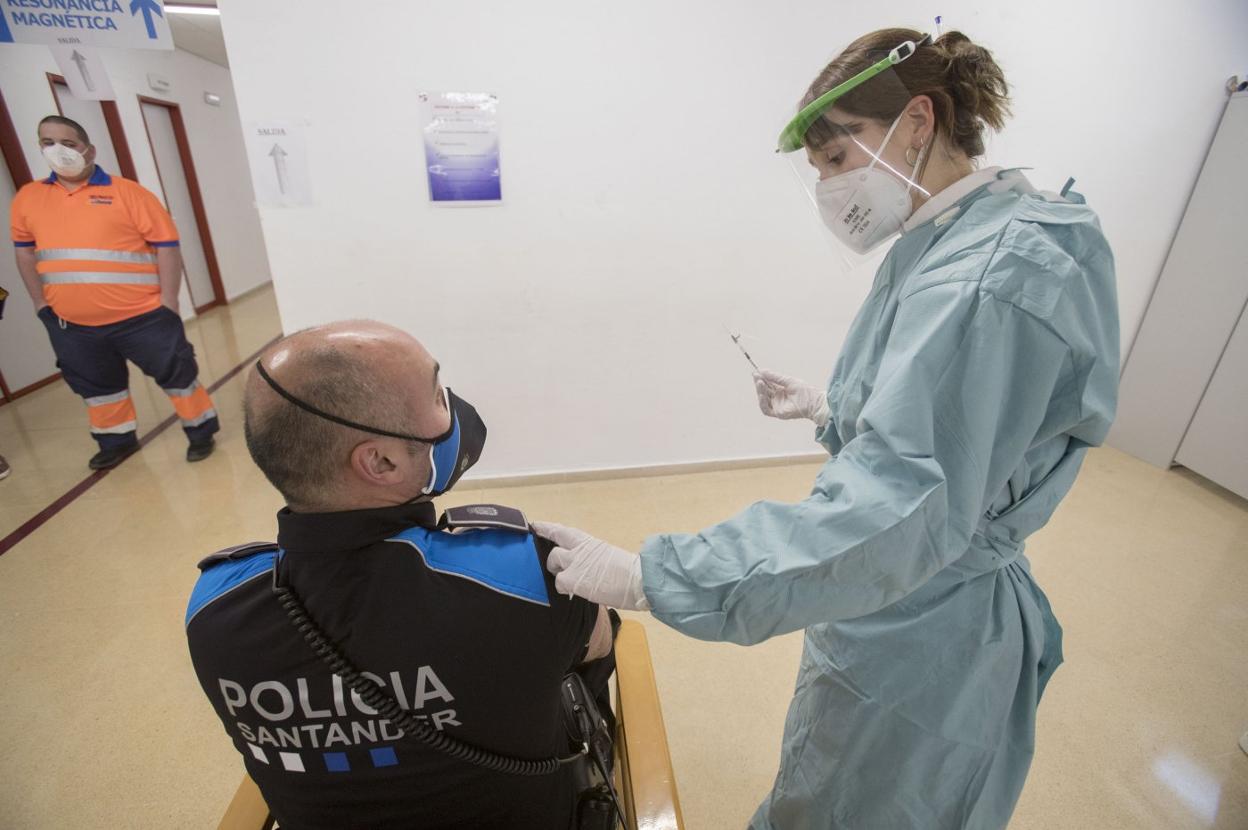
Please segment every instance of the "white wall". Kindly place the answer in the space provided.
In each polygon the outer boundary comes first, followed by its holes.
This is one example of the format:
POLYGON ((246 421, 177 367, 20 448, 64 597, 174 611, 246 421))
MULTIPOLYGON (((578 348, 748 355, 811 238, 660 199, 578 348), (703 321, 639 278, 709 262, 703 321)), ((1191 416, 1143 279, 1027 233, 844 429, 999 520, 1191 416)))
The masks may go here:
MULTIPOLYGON (((139 182, 159 196, 162 191, 137 97, 143 95, 180 104, 227 298, 234 297, 270 280, 264 241, 253 199, 241 128, 229 70, 181 50, 165 51, 100 49, 110 79, 139 182), (146 74, 156 73, 171 81, 171 90, 165 94, 151 91, 146 74), (208 106, 202 98, 206 90, 222 95, 221 107, 208 106)), ((0 84, 15 127, 24 141, 27 158, 33 177, 47 176, 48 169, 35 141, 35 128, 41 117, 58 111, 45 73, 62 74, 45 46, 7 44, 0 48, 0 84)), ((189 305, 184 291, 183 308, 189 305)))
POLYGON ((242 118, 307 120, 315 207, 261 211, 285 329, 357 314, 404 325, 427 344, 491 426, 491 444, 478 473, 513 474, 784 454, 812 450, 809 428, 763 420, 755 408, 747 366, 723 333, 721 320, 759 337, 751 349, 762 364, 822 383, 871 276, 840 274, 816 217, 774 150, 775 138, 809 80, 836 51, 861 32, 897 24, 927 28, 933 11, 994 50, 1015 90, 1015 119, 991 146, 987 163, 1030 167, 1037 186, 1057 189, 1070 174, 1100 214, 1118 259, 1124 346, 1135 331, 1223 106, 1225 77, 1248 68, 1248 5, 1239 0, 1189 4, 990 3, 764 3, 642 0, 621 5, 574 2, 429 4, 384 0, 338 12, 268 0, 220 0, 242 118), (438 210, 427 203, 415 92, 422 89, 495 92, 501 96, 504 207, 438 210))

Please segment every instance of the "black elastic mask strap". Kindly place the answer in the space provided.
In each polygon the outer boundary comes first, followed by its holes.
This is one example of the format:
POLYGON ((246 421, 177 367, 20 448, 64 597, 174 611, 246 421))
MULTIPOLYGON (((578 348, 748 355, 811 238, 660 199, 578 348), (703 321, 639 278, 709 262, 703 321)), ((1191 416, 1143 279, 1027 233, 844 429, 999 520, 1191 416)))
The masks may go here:
POLYGON ((259 374, 273 390, 293 405, 323 419, 345 426, 373 434, 427 444, 434 444, 444 440, 452 434, 455 426, 455 420, 452 416, 451 427, 444 434, 435 438, 427 438, 385 430, 361 424, 324 411, 297 398, 279 385, 264 368, 260 360, 254 364, 259 374))

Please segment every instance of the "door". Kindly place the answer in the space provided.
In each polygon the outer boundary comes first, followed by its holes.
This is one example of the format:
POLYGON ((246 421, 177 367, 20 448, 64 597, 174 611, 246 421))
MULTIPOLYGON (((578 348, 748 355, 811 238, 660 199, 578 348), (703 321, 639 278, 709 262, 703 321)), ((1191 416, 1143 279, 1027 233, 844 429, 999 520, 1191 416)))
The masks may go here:
POLYGON ((1248 305, 1246 305, 1206 390, 1176 456, 1177 462, 1248 499, 1248 431, 1245 413, 1248 409, 1248 305))
POLYGON ((78 99, 73 96, 63 77, 49 73, 48 78, 60 114, 81 124, 86 131, 97 152, 96 161, 106 172, 117 174, 135 181, 137 176, 121 124, 120 118, 115 101, 87 101, 78 99))
MULTIPOLYGON (((0 324, 0 402, 4 402, 58 379, 55 358, 42 323, 35 316, 34 307, 19 274, 10 248, 0 256, 0 285, 10 292, 0 324)), ((8 217, 8 209, 19 187, 31 180, 30 172, 21 148, 21 144, 10 118, 2 96, 0 96, 0 146, 4 159, 4 169, 0 171, 0 200, 4 205, 4 217, 8 217)))
POLYGON ((1248 92, 1231 95, 1194 187, 1121 376, 1116 420, 1106 442, 1156 466, 1167 467, 1172 464, 1248 297, 1248 235, 1245 231, 1245 195, 1248 191, 1248 164, 1244 160, 1248 141, 1248 92))
POLYGON ((175 104, 140 96, 140 105, 161 184, 166 205, 178 228, 187 287, 195 310, 199 312, 224 302, 224 294, 186 132, 179 107, 175 104))

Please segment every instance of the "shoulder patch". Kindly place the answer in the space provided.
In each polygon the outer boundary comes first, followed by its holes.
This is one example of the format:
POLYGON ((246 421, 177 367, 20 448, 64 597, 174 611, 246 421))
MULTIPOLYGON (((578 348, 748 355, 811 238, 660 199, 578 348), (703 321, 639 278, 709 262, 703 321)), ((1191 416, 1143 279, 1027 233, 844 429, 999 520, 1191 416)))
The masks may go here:
POLYGON ((430 570, 466 579, 494 591, 522 600, 548 606, 550 602, 541 561, 532 536, 527 533, 521 535, 513 530, 483 529, 471 533, 457 534, 414 527, 386 540, 408 544, 418 552, 430 570))
POLYGON ((206 558, 200 565, 203 571, 192 592, 186 614, 185 624, 189 625, 192 620, 204 607, 238 587, 273 570, 280 551, 276 545, 266 544, 256 549, 262 543, 255 543, 251 546, 240 546, 206 558), (237 556, 231 556, 230 551, 238 552, 237 556))
POLYGON ((448 508, 443 515, 438 527, 453 529, 497 528, 523 533, 529 533, 529 525, 523 513, 518 509, 492 504, 476 504, 448 508))
POLYGON ((198 567, 202 572, 224 561, 242 559, 266 551, 276 551, 280 549, 276 543, 268 542, 251 542, 223 549, 204 558, 198 563, 198 567))

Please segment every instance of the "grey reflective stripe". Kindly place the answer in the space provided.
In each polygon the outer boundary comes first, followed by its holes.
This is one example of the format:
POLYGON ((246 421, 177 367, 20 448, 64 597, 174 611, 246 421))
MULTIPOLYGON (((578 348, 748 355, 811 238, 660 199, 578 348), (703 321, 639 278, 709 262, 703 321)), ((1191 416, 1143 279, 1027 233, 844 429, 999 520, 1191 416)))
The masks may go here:
POLYGON ((71 284, 118 284, 159 285, 159 279, 158 274, 114 272, 63 272, 47 273, 39 275, 43 285, 71 284))
POLYGON ((136 421, 130 421, 116 426, 103 428, 92 426, 90 430, 93 434, 122 434, 136 431, 136 421))
POLYGON ((192 419, 181 419, 181 422, 184 427, 192 427, 200 425, 212 419, 217 418, 217 414, 215 409, 210 408, 199 416, 192 419))
POLYGON ((122 392, 93 397, 89 397, 84 399, 87 406, 97 406, 116 403, 120 402, 129 398, 130 394, 127 389, 122 392))
POLYGON ((100 249, 72 248, 64 249, 41 249, 36 251, 36 260, 41 261, 68 260, 93 260, 113 262, 144 264, 156 264, 156 255, 146 253, 100 249))
POLYGON ((163 390, 169 397, 188 397, 194 393, 200 386, 199 382, 195 381, 191 386, 184 388, 167 388, 163 390))

